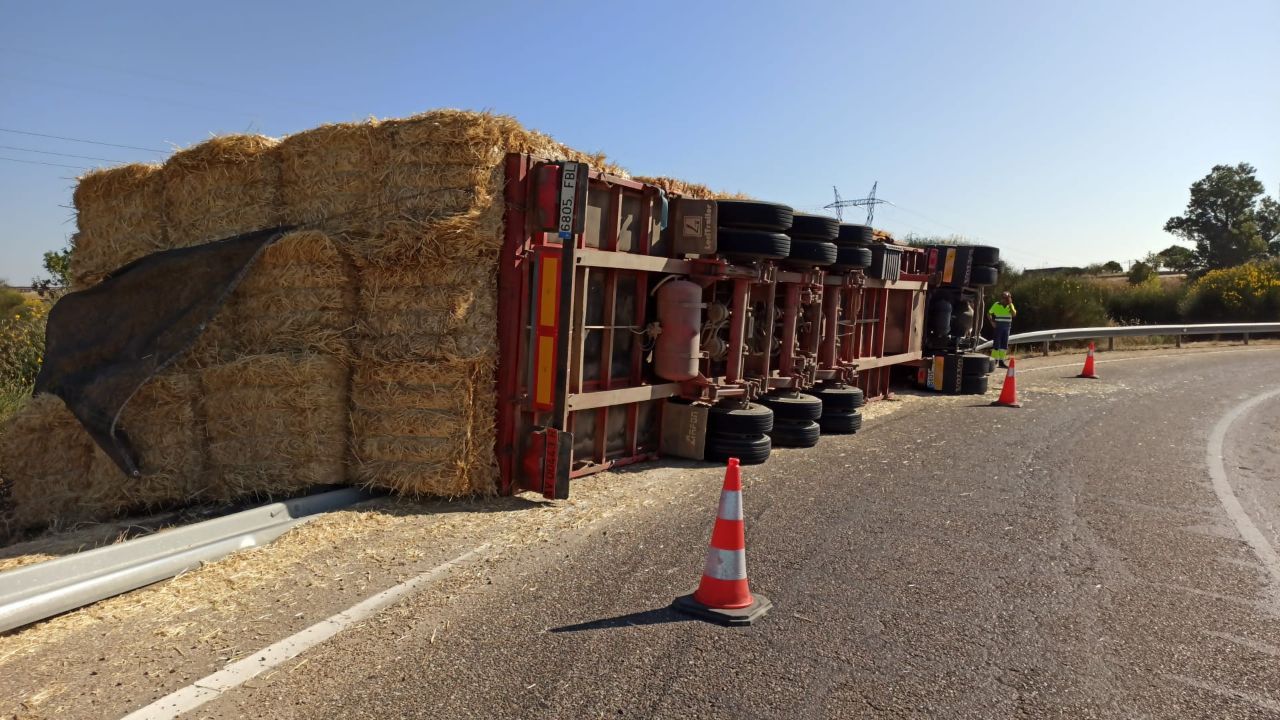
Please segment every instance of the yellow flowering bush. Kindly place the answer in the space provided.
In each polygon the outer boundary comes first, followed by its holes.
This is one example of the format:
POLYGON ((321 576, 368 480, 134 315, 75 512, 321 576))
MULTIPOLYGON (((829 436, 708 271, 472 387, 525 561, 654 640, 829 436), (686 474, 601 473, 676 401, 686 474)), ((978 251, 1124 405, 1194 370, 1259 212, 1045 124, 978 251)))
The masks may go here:
POLYGON ((1182 315, 1191 322, 1263 322, 1280 321, 1280 262, 1272 260, 1250 263, 1208 272, 1192 284, 1181 304, 1182 315))

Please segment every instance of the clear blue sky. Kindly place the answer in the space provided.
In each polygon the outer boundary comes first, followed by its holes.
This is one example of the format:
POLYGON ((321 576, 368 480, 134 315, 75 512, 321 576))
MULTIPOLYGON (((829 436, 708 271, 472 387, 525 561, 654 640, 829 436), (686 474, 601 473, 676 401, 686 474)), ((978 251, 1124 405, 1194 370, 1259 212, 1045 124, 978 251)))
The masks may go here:
MULTIPOLYGON (((880 196, 897 204, 879 209, 875 223, 897 233, 960 234, 998 245, 1017 265, 1038 266, 1132 259, 1171 244, 1161 225, 1185 206, 1188 185, 1219 163, 1251 162, 1274 196, 1280 180, 1280 3, 1274 0, 1096 2, 572 2, 216 2, 0 2, 0 127, 159 149, 190 144, 214 133, 252 131, 281 136, 329 121, 398 116, 436 107, 495 109, 583 150, 602 150, 636 174, 668 174, 814 211, 829 200, 833 184, 847 197, 862 195, 878 180, 880 196)), ((38 271, 41 252, 62 246, 72 231, 70 168, 0 161, 0 277, 24 285, 38 271)), ((160 154, 0 133, 0 157, 84 166, 100 161, 33 153, 11 147, 130 161, 158 159, 160 154)))

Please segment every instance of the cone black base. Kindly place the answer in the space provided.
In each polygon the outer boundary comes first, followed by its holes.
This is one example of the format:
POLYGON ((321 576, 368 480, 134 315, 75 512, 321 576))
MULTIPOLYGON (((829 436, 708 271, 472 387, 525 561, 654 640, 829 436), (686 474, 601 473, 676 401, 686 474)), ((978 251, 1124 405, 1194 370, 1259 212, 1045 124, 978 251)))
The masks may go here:
POLYGON ((1017 408, 1023 407, 1020 402, 1014 403, 1003 403, 997 400, 990 403, 990 406, 1008 407, 1017 408))
POLYGON ((1075 377, 1086 379, 1100 379, 1100 376, 1094 375, 1079 374, 1075 377))
POLYGON ((771 601, 765 596, 758 594, 752 593, 753 602, 750 606, 736 609, 724 609, 712 608, 701 603, 694 599, 693 592, 676 598, 672 604, 672 608, 700 619, 727 626, 748 626, 764 616, 772 607, 771 601))

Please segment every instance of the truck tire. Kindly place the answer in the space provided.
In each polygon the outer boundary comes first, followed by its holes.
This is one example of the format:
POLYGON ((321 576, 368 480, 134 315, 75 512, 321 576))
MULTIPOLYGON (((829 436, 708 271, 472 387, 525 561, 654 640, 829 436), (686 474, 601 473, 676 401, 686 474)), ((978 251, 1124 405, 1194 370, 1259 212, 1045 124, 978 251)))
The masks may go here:
POLYGON ((995 267, 981 266, 975 266, 971 268, 970 279, 970 283, 975 286, 990 286, 995 284, 998 280, 998 271, 995 267))
POLYGON ((830 217, 805 213, 794 213, 792 226, 788 231, 790 237, 828 242, 835 239, 838 235, 840 225, 838 220, 830 217))
POLYGON ((990 358, 984 354, 976 353, 967 353, 962 356, 962 376, 984 376, 990 372, 990 358))
POLYGON ((755 201, 729 200, 717 200, 718 225, 722 227, 754 229, 775 232, 784 232, 791 228, 794 216, 793 208, 780 204, 755 201))
POLYGON ((862 416, 857 410, 844 412, 825 412, 818 422, 822 434, 851 434, 855 433, 861 428, 862 416))
POLYGON ((724 462, 731 458, 736 458, 744 465, 760 464, 766 461, 771 453, 772 441, 770 437, 764 434, 749 436, 733 435, 727 436, 708 434, 706 441, 705 459, 710 460, 724 462))
POLYGON ((858 269, 870 266, 872 259, 872 254, 869 248, 851 245, 837 245, 837 258, 833 267, 844 269, 858 269))
POLYGON ((987 393, 989 388, 989 377, 986 375, 964 375, 961 380, 960 393, 980 395, 987 393))
POLYGON ((796 392, 783 392, 759 397, 757 402, 773 411, 775 419, 775 428, 778 422, 785 420, 791 421, 796 420, 816 420, 822 415, 824 406, 822 400, 813 395, 796 392))
POLYGON ((830 385, 812 389, 808 392, 822 401, 823 413, 832 412, 846 412, 855 410, 865 405, 865 395, 860 388, 847 385, 830 385))
POLYGON ((755 259, 786 259, 790 253, 791 247, 791 239, 785 234, 760 230, 749 230, 721 228, 717 232, 719 253, 728 256, 755 259))
POLYGON ((999 249, 991 246, 979 246, 972 246, 972 264, 984 266, 996 266, 999 261, 999 249))
POLYGON ((854 224, 843 223, 839 225, 837 240, 838 244, 850 244, 854 243, 869 244, 874 241, 873 229, 869 226, 854 224))
POLYGON ((803 239, 792 239, 790 246, 790 253, 787 259, 789 264, 793 265, 810 267, 821 266, 829 266, 837 260, 837 247, 834 243, 803 239))
POLYGON ((770 434, 773 445, 781 447, 813 447, 820 441, 821 429, 817 422, 810 420, 787 420, 776 422, 773 430, 770 434))
POLYGON ((744 405, 711 406, 708 424, 708 434, 754 436, 763 434, 772 430, 774 422, 774 412, 768 407, 753 403, 744 405))

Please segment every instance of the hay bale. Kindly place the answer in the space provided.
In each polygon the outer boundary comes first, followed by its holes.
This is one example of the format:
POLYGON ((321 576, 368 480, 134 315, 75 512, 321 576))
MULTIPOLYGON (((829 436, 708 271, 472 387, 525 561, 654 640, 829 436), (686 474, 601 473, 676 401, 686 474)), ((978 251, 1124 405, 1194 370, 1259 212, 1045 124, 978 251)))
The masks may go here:
POLYGON ((354 371, 352 379, 352 445, 355 462, 355 479, 364 484, 389 489, 409 496, 456 496, 495 493, 497 473, 494 452, 494 367, 491 359, 460 361, 381 363, 366 362, 354 371))
POLYGON ((276 140, 260 135, 229 135, 216 137, 176 153, 163 166, 164 217, 168 232, 167 240, 170 247, 184 247, 214 241, 240 233, 281 225, 278 199, 280 166, 276 140))
POLYGON ((138 258, 167 247, 163 210, 163 182, 160 164, 131 164, 115 168, 92 171, 80 177, 72 197, 77 215, 77 231, 73 237, 70 274, 73 290, 81 290, 100 282, 108 273, 138 258))
POLYGON ((100 521, 129 512, 155 509, 192 501, 200 496, 199 479, 203 459, 194 404, 197 388, 193 375, 174 372, 160 375, 143 386, 125 408, 118 425, 132 442, 143 476, 129 479, 97 446, 58 396, 38 394, 10 421, 0 440, 0 472, 8 482, 11 522, 16 528, 64 528, 79 522, 100 521))
POLYGON ((216 499, 261 498, 290 494, 317 484, 340 484, 346 481, 346 455, 348 443, 348 370, 340 361, 328 355, 304 353, 275 353, 243 357, 200 372, 208 447, 207 467, 204 479, 208 495, 216 499))
POLYGON ((350 337, 355 326, 357 270, 332 237, 319 231, 300 231, 286 235, 264 251, 233 294, 224 313, 229 314, 234 338, 230 346, 235 356, 280 353, 324 353, 348 363, 352 357, 350 337))
POLYGON ((281 166, 280 200, 284 219, 286 223, 312 223, 334 221, 344 227, 365 227, 379 214, 376 208, 382 188, 382 177, 390 155, 390 133, 379 132, 379 121, 372 120, 368 122, 326 125, 290 136, 282 141, 278 149, 281 166))

